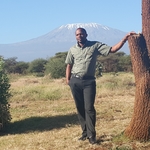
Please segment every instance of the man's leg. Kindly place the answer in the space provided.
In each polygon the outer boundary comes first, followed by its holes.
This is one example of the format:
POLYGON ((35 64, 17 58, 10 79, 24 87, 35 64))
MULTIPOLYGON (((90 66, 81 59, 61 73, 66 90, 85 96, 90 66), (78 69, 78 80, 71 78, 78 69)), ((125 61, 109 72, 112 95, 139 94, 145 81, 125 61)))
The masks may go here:
POLYGON ((85 118, 85 111, 84 104, 83 89, 82 80, 75 78, 71 78, 70 82, 69 83, 73 97, 75 101, 76 106, 78 114, 78 118, 82 129, 82 137, 87 137, 87 132, 85 118))
POLYGON ((95 139, 96 135, 95 127, 96 121, 96 111, 94 107, 95 98, 96 92, 96 84, 95 80, 87 80, 84 85, 84 95, 85 111, 86 124, 87 130, 87 136, 90 137, 94 137, 95 139))

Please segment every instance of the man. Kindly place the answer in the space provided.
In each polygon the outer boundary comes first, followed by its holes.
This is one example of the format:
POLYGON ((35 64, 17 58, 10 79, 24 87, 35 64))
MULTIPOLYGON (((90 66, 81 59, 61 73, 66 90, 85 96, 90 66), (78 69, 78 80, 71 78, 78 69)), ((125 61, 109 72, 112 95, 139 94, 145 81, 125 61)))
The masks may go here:
POLYGON ((96 84, 95 77, 96 61, 97 55, 102 55, 106 56, 110 53, 113 53, 119 50, 124 44, 127 40, 129 36, 133 34, 133 32, 132 32, 128 34, 117 44, 113 46, 112 47, 97 41, 88 41, 87 38, 87 33, 85 29, 83 28, 78 28, 75 33, 76 37, 77 43, 75 46, 71 47, 69 51, 68 52, 65 63, 67 64, 66 71, 66 81, 69 86, 70 86, 72 94, 74 98, 78 114, 79 121, 81 125, 82 131, 82 136, 78 139, 83 141, 87 139, 88 139, 91 144, 95 144, 96 142, 96 133, 95 129, 96 119, 96 111, 94 106, 96 91, 96 84))

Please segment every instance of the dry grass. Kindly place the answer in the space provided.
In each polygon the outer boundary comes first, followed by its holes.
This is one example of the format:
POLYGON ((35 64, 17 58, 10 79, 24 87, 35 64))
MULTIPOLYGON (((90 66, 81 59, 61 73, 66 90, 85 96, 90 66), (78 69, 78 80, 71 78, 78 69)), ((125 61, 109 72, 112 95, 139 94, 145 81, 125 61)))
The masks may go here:
POLYGON ((146 150, 150 149, 150 143, 141 143, 137 141, 131 141, 123 136, 122 133, 129 123, 132 116, 133 109, 134 103, 134 92, 135 88, 134 83, 134 78, 133 74, 120 74, 118 75, 106 74, 102 77, 97 79, 97 93, 95 106, 97 111, 97 122, 96 127, 97 133, 97 137, 98 145, 90 145, 88 141, 81 142, 77 140, 81 134, 81 130, 78 122, 75 105, 69 88, 65 83, 65 79, 52 80, 47 77, 43 78, 36 78, 32 76, 20 77, 14 76, 11 80, 11 90, 13 95, 10 100, 12 120, 11 123, 4 132, 1 132, 0 141, 0 150, 146 150))

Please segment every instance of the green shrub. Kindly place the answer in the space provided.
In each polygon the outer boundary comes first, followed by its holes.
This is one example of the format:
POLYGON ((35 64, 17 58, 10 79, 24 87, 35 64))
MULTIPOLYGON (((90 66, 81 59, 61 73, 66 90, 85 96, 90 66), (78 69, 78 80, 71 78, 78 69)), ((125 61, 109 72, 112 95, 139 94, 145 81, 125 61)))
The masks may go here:
POLYGON ((52 78, 56 78, 54 79, 59 78, 65 77, 65 73, 66 65, 64 62, 65 62, 64 58, 56 58, 58 59, 54 58, 51 58, 48 62, 46 66, 46 74, 50 74, 52 78))
POLYGON ((11 95, 9 91, 10 86, 8 77, 7 76, 7 75, 4 70, 4 62, 2 58, 0 58, 0 130, 6 125, 10 122, 11 118, 10 111, 9 113, 10 106, 8 102, 8 100, 11 95))
POLYGON ((33 60, 30 64, 29 62, 29 68, 28 69, 29 73, 44 73, 45 69, 45 66, 47 62, 47 60, 41 58, 33 60))

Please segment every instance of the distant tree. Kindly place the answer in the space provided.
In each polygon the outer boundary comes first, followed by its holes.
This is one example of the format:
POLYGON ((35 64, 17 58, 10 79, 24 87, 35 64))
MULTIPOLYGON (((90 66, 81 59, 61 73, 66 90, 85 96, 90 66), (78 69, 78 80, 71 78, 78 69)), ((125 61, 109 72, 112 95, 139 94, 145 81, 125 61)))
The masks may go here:
POLYGON ((14 57, 10 58, 3 60, 5 61, 4 68, 5 69, 7 73, 14 73, 25 74, 26 73, 29 66, 29 63, 21 61, 18 62, 16 61, 17 57, 14 57))
POLYGON ((57 59, 57 58, 61 58, 65 59, 67 55, 67 52, 59 52, 57 53, 56 53, 54 57, 57 59))
POLYGON ((28 66, 29 68, 29 63, 23 62, 24 61, 20 61, 16 63, 15 69, 15 73, 24 74, 28 73, 27 72, 28 66))
POLYGON ((118 52, 114 54, 109 54, 108 56, 104 57, 99 56, 97 61, 102 64, 103 67, 102 68, 103 72, 112 72, 127 71, 132 71, 132 67, 130 57, 130 55, 126 55, 124 52, 118 52))
POLYGON ((112 54, 111 54, 106 57, 99 57, 98 61, 101 63, 102 63, 103 67, 103 71, 106 72, 117 72, 118 70, 117 71, 118 65, 117 67, 118 63, 118 60, 119 62, 118 58, 119 57, 112 54))
POLYGON ((11 118, 10 111, 9 112, 10 106, 8 101, 11 95, 10 92, 10 87, 9 80, 6 73, 4 69, 4 61, 0 56, 0 130, 4 127, 10 122, 11 118))
POLYGON ((8 74, 9 73, 15 73, 15 72, 17 61, 16 62, 17 57, 11 57, 13 58, 9 58, 4 60, 5 62, 4 67, 8 74))
POLYGON ((38 75, 39 74, 45 75, 44 74, 45 70, 45 66, 47 62, 47 60, 40 58, 38 59, 36 59, 29 63, 29 67, 28 70, 30 73, 34 73, 38 75))
POLYGON ((130 55, 124 55, 124 56, 119 58, 118 67, 118 71, 129 72, 133 71, 132 70, 132 66, 131 59, 130 55))
POLYGON ((52 78, 58 78, 65 77, 65 72, 66 66, 65 61, 67 53, 68 52, 59 52, 61 53, 56 53, 54 57, 52 57, 49 59, 47 64, 46 65, 46 69, 45 73, 48 74, 50 74, 52 78))
POLYGON ((119 52, 112 54, 119 57, 121 57, 127 55, 123 52, 119 51, 119 52))

